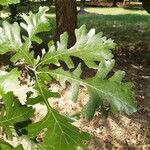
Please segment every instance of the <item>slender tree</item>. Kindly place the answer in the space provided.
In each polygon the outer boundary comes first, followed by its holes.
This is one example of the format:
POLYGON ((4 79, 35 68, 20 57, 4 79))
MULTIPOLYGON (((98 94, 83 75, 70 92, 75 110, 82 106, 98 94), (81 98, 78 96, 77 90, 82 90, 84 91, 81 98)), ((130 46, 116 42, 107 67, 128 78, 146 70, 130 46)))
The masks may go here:
POLYGON ((85 5, 84 7, 85 3, 85 0, 80 0, 80 12, 81 14, 84 13, 85 9, 84 11, 85 5))
POLYGON ((149 14, 150 12, 150 0, 142 0, 143 7, 149 14))
POLYGON ((113 0, 113 5, 111 6, 116 7, 117 7, 117 0, 113 0))
POLYGON ((10 4, 9 7, 11 15, 10 16, 10 20, 11 22, 15 22, 16 20, 16 18, 18 14, 18 4, 10 4))
POLYGON ((77 13, 76 0, 55 0, 56 12, 56 40, 59 40, 59 36, 64 32, 68 32, 69 38, 68 47, 69 47, 73 46, 76 40, 75 36, 75 32, 74 32, 77 27, 77 13))

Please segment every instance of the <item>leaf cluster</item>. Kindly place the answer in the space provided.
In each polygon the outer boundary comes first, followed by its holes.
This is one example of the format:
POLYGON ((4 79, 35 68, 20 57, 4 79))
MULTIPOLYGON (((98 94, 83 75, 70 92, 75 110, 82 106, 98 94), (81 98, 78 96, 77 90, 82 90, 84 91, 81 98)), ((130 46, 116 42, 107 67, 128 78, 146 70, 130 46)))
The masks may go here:
MULTIPOLYGON (((0 55, 10 52, 12 53, 11 62, 15 65, 9 69, 11 71, 4 71, 0 76, 0 96, 2 97, 3 105, 1 110, 0 125, 9 140, 12 140, 13 136, 13 131, 15 130, 19 139, 24 139, 25 135, 27 137, 27 141, 32 149, 55 150, 75 150, 78 146, 83 149, 87 149, 84 142, 90 139, 89 134, 81 131, 70 123, 73 121, 69 118, 62 115, 52 108, 48 100, 49 98, 60 97, 59 93, 54 92, 49 90, 48 83, 55 79, 59 81, 62 85, 68 82, 71 84, 72 90, 72 100, 76 102, 79 92, 80 85, 87 87, 90 98, 86 105, 83 107, 82 114, 87 120, 91 120, 98 109, 105 115, 107 115, 109 111, 116 112, 118 111, 130 114, 136 111, 136 105, 132 91, 132 84, 122 82, 125 74, 123 71, 117 71, 111 76, 107 76, 114 66, 115 62, 111 51, 115 46, 112 40, 102 36, 102 33, 96 34, 94 29, 92 29, 88 32, 85 25, 75 30, 76 38, 76 42, 74 46, 70 48, 67 48, 68 41, 68 37, 67 33, 62 34, 59 41, 55 46, 52 41, 48 43, 49 49, 47 53, 43 48, 42 51, 42 55, 34 59, 34 53, 31 51, 33 42, 38 44, 42 42, 42 40, 38 35, 38 33, 49 31, 49 21, 46 17, 47 7, 40 7, 38 13, 36 14, 31 13, 28 15, 23 14, 22 17, 24 21, 19 24, 17 23, 11 24, 7 22, 3 22, 3 26, 0 29, 0 55), (18 80, 22 75, 22 71, 26 72, 29 81, 27 82, 29 90, 26 94, 26 100, 24 104, 20 104, 20 99, 14 91, 15 85, 20 86, 20 80, 18 80), (80 64, 75 70, 71 71, 74 66, 74 64, 71 58, 72 56, 80 58, 89 68, 97 69, 97 73, 93 78, 87 79, 81 79, 82 70, 80 64), (36 123, 31 119, 34 115, 34 105, 41 103, 47 107, 47 113, 45 117, 36 123), (63 61, 69 69, 66 71, 61 66, 60 61, 63 61), (44 133, 42 140, 38 142, 37 138, 41 132, 44 133), (58 66, 57 69, 52 69, 48 66, 51 64, 58 66), (109 104, 109 110, 105 105, 106 100, 109 104), (25 34, 21 33, 22 28, 27 33, 25 34)), ((5 147, 13 147, 12 145, 1 139, 1 150, 5 149, 5 147)), ((13 149, 25 149, 23 142, 21 142, 13 149)))
POLYGON ((20 3, 20 0, 0 0, 0 5, 6 6, 7 5, 20 3))

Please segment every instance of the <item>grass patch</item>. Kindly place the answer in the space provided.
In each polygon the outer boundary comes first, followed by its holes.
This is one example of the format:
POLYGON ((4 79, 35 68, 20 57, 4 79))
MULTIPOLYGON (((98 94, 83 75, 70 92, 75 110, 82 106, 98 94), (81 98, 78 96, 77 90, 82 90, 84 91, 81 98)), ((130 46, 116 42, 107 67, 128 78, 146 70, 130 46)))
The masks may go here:
MULTIPOLYGON (((78 15, 78 27, 79 27, 85 23, 88 29, 95 28, 97 33, 98 32, 102 32, 108 37, 114 39, 115 42, 119 44, 134 43, 135 43, 142 40, 143 41, 147 43, 149 43, 150 39, 150 27, 149 29, 150 23, 150 16, 145 10, 139 9, 133 9, 115 8, 86 8, 86 13, 82 15, 78 15)), ((50 17, 49 15, 52 28, 53 29, 55 29, 55 15, 51 13, 50 17)), ((52 31, 54 34, 54 30, 52 31)))
POLYGON ((129 8, 125 7, 126 8, 118 7, 117 8, 115 7, 110 8, 112 7, 88 7, 84 9, 87 10, 85 11, 92 13, 98 14, 111 15, 127 14, 137 14, 144 15, 148 15, 148 13, 141 7, 135 9, 133 6, 133 8, 129 8))
POLYGON ((126 41, 127 42, 135 42, 139 40, 144 37, 149 39, 150 41, 150 28, 149 30, 150 22, 150 16, 146 15, 132 14, 125 14, 123 15, 106 15, 88 16, 79 16, 78 19, 78 25, 81 26, 82 24, 86 24, 88 29, 93 28, 95 28, 97 32, 98 32, 102 31, 105 35, 114 39, 117 43, 126 41))
POLYGON ((97 32, 103 31, 102 32, 108 37, 110 37, 116 41, 114 42, 121 43, 130 43, 128 42, 134 43, 141 40, 150 41, 150 27, 149 29, 150 23, 150 16, 146 11, 141 8, 137 9, 121 8, 87 8, 85 9, 87 13, 84 15, 79 15, 78 18, 78 25, 81 26, 82 24, 86 24, 88 29, 93 28, 95 28, 97 32))

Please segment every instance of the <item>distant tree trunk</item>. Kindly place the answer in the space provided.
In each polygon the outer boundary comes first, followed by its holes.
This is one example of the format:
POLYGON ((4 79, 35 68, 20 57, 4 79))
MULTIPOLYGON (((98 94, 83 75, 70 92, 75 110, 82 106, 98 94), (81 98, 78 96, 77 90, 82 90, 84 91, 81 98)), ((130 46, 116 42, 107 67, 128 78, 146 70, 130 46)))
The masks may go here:
POLYGON ((10 14, 11 12, 10 19, 10 20, 12 23, 16 21, 16 18, 18 14, 18 4, 11 4, 10 6, 9 4, 10 14))
POLYGON ((3 6, 1 4, 0 7, 0 11, 3 10, 3 6))
POLYGON ((55 0, 56 12, 56 40, 59 40, 60 35, 64 32, 68 32, 69 38, 68 47, 70 47, 74 45, 76 41, 75 34, 75 32, 74 32, 77 27, 77 13, 76 0, 55 0))
POLYGON ((84 7, 85 9, 84 3, 85 5, 85 0, 81 0, 80 3, 80 11, 78 11, 82 14, 85 12, 84 7))
MULTIPOLYGON (((127 0, 123 0, 123 5, 125 5, 127 0)), ((129 0, 129 5, 131 2, 131 0, 129 0)))
POLYGON ((117 7, 117 0, 113 0, 113 5, 111 6, 116 7, 117 7))
POLYGON ((93 2, 98 2, 98 0, 90 0, 93 2))
POLYGON ((125 4, 126 0, 123 0, 123 7, 125 4))
POLYGON ((26 10, 28 13, 31 9, 30 5, 30 1, 28 0, 20 0, 20 5, 23 5, 26 9, 26 10))
POLYGON ((142 0, 143 7, 149 14, 150 12, 150 0, 142 0))

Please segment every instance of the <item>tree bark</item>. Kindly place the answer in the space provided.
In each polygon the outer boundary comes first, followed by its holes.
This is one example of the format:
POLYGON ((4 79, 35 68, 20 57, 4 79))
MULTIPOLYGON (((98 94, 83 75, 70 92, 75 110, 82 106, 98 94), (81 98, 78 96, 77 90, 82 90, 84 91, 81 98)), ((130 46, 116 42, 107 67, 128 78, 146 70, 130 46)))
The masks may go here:
POLYGON ((56 40, 59 40, 60 35, 64 32, 68 32, 69 37, 68 46, 69 47, 73 46, 74 45, 76 41, 75 34, 75 30, 77 27, 77 13, 76 0, 55 0, 56 12, 56 40))
POLYGON ((150 0, 142 0, 143 7, 149 14, 150 12, 150 0))
POLYGON ((84 7, 85 9, 84 3, 85 5, 85 0, 80 0, 80 9, 79 13, 83 14, 85 12, 84 7))
POLYGON ((117 7, 117 0, 113 0, 113 5, 111 6, 116 7, 117 7))
POLYGON ((10 19, 11 24, 12 23, 16 21, 16 18, 18 14, 18 4, 11 4, 10 6, 9 4, 10 14, 11 12, 10 19))

